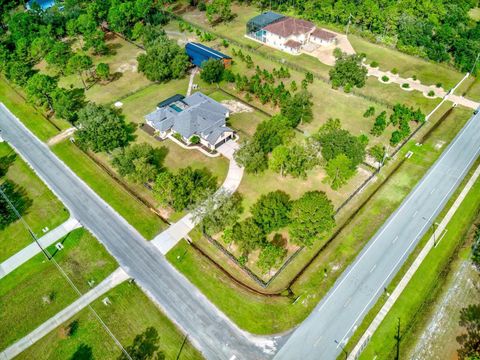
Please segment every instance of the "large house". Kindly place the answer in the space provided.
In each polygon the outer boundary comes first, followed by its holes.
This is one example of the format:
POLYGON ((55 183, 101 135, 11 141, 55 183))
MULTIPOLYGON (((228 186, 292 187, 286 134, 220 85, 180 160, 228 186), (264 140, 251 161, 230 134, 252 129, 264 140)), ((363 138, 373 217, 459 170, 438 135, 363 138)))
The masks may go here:
POLYGON ((249 20, 247 24, 246 36, 270 46, 292 54, 299 54, 304 46, 323 46, 335 44, 336 38, 336 34, 323 29, 318 28, 312 23, 308 21, 285 16, 270 11, 261 14, 249 20))
POLYGON ((226 107, 200 92, 197 92, 187 97, 178 94, 158 104, 155 111, 145 116, 146 123, 153 128, 158 135, 162 138, 177 134, 187 144, 195 143, 194 136, 198 137, 200 143, 212 150, 234 137, 234 131, 226 126, 226 120, 229 116, 229 111, 226 107))

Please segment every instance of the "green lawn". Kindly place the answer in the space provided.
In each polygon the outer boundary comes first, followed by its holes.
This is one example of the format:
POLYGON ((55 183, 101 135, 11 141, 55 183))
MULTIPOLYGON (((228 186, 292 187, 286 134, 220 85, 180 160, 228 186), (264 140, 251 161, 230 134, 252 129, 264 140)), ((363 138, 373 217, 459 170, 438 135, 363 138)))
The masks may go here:
POLYGON ((115 182, 115 180, 106 173, 73 144, 72 145, 68 140, 51 147, 55 154, 64 162, 81 178, 101 197, 109 204, 147 239, 151 239, 163 229, 167 226, 151 211, 115 182))
MULTIPOLYGON (((412 150, 415 154, 402 165, 374 195, 369 201, 319 256, 292 287, 293 292, 302 298, 294 304, 287 298, 271 298, 256 296, 237 287, 231 281, 185 243, 181 243, 168 254, 168 259, 214 303, 242 328, 255 333, 265 334, 285 331, 303 320, 328 291, 347 266, 349 265, 388 217, 400 204, 428 169, 440 155, 446 145, 463 126, 471 114, 470 110, 457 107, 442 125, 435 130, 421 148, 417 147, 414 140, 397 156, 396 163, 400 162, 407 150, 412 150), (184 257, 176 258, 186 252, 184 257), (326 268, 328 276, 323 275, 326 268), (272 316, 265 316, 265 311, 272 316)), ((270 286, 269 291, 282 290, 285 285, 321 246, 323 242, 317 242, 313 247, 302 252, 270 286)), ((447 108, 447 104, 432 119, 433 124, 447 108)), ((357 200, 370 194, 374 186, 364 191, 357 200)), ((234 277, 242 270, 234 268, 228 268, 234 277)), ((392 171, 387 168, 376 182, 382 182, 387 172, 392 171)))
POLYGON ((454 93, 461 96, 464 96, 469 99, 479 102, 480 102, 480 78, 471 76, 465 80, 457 89, 454 93))
MULTIPOLYGON (((45 141, 58 134, 58 130, 43 117, 41 113, 35 110, 31 105, 27 104, 23 98, 17 93, 12 88, 3 77, 0 77, 0 101, 32 131, 40 140, 45 141)), ((65 122, 61 122, 61 128, 67 128, 68 124, 65 122)))
MULTIPOLYGON (((137 56, 143 52, 143 50, 119 37, 114 36, 107 41, 107 46, 111 49, 111 53, 107 55, 97 56, 89 54, 92 58, 94 66, 100 63, 107 63, 110 67, 110 72, 115 75, 115 79, 107 83, 98 82, 89 87, 86 93, 86 98, 100 104, 109 104, 114 102, 118 99, 147 86, 152 83, 143 75, 137 71, 137 56)), ((74 74, 60 77, 59 86, 66 88, 74 87, 83 88, 83 84, 79 75, 74 74)), ((42 62, 36 66, 42 72, 54 75, 52 71, 48 69, 45 62, 42 62)))
MULTIPOLYGON (((157 330, 160 340, 158 344, 166 359, 176 359, 181 348, 184 337, 175 326, 142 292, 136 285, 126 282, 113 289, 104 296, 109 298, 111 305, 105 306, 100 299, 94 302, 92 306, 120 342, 125 347, 131 345, 135 336, 144 332, 146 328, 153 327, 157 330)), ((69 359, 80 345, 84 344, 92 348, 93 358, 98 359, 116 359, 122 354, 120 350, 88 308, 84 310, 51 332, 18 356, 17 359, 69 359), (65 335, 65 330, 74 320, 78 320, 78 331, 71 336, 65 335)), ((187 340, 178 359, 184 360, 203 359, 198 351, 187 340)))
POLYGON ((390 71, 395 67, 398 71, 399 75, 406 78, 416 75, 421 82, 427 85, 435 85, 440 82, 446 90, 453 88, 457 82, 462 79, 464 75, 454 69, 447 66, 427 61, 423 59, 408 55, 391 48, 369 42, 361 37, 354 35, 349 35, 349 39, 356 52, 366 54, 368 63, 374 61, 378 62, 380 70, 390 71))
MULTIPOLYGON (((415 340, 411 335, 411 324, 417 322, 419 314, 426 309, 434 298, 435 291, 441 286, 445 274, 441 272, 447 267, 452 260, 458 246, 463 243, 466 233, 474 220, 478 215, 480 200, 480 181, 477 180, 446 228, 447 232, 438 245, 427 256, 405 289, 375 333, 360 358, 365 359, 371 359, 376 356, 382 359, 391 358, 396 350, 395 334, 396 336, 399 318, 401 322, 400 334, 402 338, 401 348, 401 355, 415 340)), ((430 237, 431 233, 425 236, 430 237)))
MULTIPOLYGON (((35 174, 31 168, 17 155, 7 143, 0 143, 0 157, 9 156, 15 156, 15 160, 10 166, 6 175, 0 182, 9 179, 23 188, 27 197, 33 202, 25 215, 24 219, 38 237, 43 235, 42 229, 46 227, 52 229, 59 225, 69 218, 69 214, 62 204, 46 186, 35 174)), ((17 221, 0 231, 0 263, 26 246, 30 244, 33 240, 21 221, 17 221)))
MULTIPOLYGON (((0 323, 0 350, 26 335, 42 323, 74 301, 78 296, 54 264, 46 259, 43 252, 25 263, 7 276, 0 280, 0 323)), ((117 264, 98 241, 84 229, 76 229, 62 240, 64 247, 62 251, 57 251, 54 245, 48 248, 49 253, 54 255, 55 259, 82 293, 86 292, 91 289, 87 281, 94 281, 96 285, 117 268, 117 264)))

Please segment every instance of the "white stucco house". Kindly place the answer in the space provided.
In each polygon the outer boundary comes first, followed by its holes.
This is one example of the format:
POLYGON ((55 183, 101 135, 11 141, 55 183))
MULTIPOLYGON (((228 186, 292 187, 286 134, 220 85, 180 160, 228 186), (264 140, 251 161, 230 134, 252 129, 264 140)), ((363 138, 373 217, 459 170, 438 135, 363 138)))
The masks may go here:
POLYGON ((211 150, 214 150, 227 141, 234 138, 234 131, 226 125, 226 120, 229 116, 229 110, 221 104, 200 92, 197 92, 187 97, 178 94, 158 104, 156 110, 145 116, 145 120, 148 125, 153 128, 158 136, 163 139, 170 135, 174 135, 181 138, 182 141, 188 145, 191 144, 194 137, 198 137, 200 144, 211 150))
POLYGON ((336 34, 323 29, 318 28, 312 23, 308 21, 291 17, 285 16, 271 12, 267 12, 248 20, 246 36, 270 46, 292 54, 300 54, 303 47, 311 45, 316 46, 323 46, 334 45, 336 42, 336 34))

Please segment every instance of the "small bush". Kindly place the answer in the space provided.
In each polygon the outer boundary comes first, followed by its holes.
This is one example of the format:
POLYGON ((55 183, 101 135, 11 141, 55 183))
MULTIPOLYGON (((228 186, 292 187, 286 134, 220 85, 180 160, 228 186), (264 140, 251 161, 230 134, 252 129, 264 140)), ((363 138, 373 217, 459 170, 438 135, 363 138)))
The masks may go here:
POLYGON ((388 82, 389 81, 389 77, 385 75, 383 76, 381 77, 383 78, 381 78, 383 82, 388 82))
POLYGON ((431 89, 428 93, 428 96, 432 97, 435 96, 435 92, 432 90, 431 89))
POLYGON ((397 68, 393 68, 391 72, 393 73, 391 74, 396 74, 394 75, 398 74, 398 69, 397 68))
POLYGON ((199 144, 200 142, 200 138, 196 135, 194 135, 189 139, 191 144, 199 144))
POLYGON ((206 3, 203 1, 202 1, 198 3, 198 10, 201 11, 206 11, 206 3))
POLYGON ((229 42, 225 39, 223 39, 222 42, 222 46, 226 48, 230 47, 229 46, 229 42))
POLYGON ((413 75, 412 78, 415 82, 417 80, 417 76, 415 75, 413 75))
POLYGON ((180 141, 183 141, 183 139, 181 135, 182 134, 176 133, 174 133, 173 136, 174 138, 180 141))
POLYGON ((370 65, 371 67, 376 68, 379 66, 378 62, 374 61, 372 61, 370 65))
POLYGON ((436 86, 437 88, 441 88, 442 87, 442 83, 438 82, 440 83, 437 83, 436 86))
POLYGON ((402 84, 402 88, 406 88, 406 89, 410 87, 411 86, 407 83, 403 83, 405 84, 402 84))

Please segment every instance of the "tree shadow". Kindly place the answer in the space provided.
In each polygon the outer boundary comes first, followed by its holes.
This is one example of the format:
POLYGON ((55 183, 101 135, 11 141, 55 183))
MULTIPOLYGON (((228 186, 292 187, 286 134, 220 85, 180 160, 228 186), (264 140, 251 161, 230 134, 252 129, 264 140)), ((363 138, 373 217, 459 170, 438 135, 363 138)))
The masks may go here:
MULTIPOLYGON (((134 338, 133 343, 129 346, 125 347, 125 350, 128 354, 131 359, 136 360, 164 360, 165 356, 163 352, 159 350, 159 343, 160 339, 159 335, 157 331, 154 327, 148 327, 143 333, 139 334, 134 338)), ((126 354, 122 352, 122 353, 118 358, 118 360, 127 360, 128 358, 126 354)))
POLYGON ((78 346, 78 347, 75 352, 70 358, 70 360, 92 360, 94 359, 92 347, 84 343, 83 343, 78 346))
POLYGON ((3 194, 0 194, 0 230, 4 229, 9 225, 17 221, 18 219, 18 215, 22 216, 27 214, 29 208, 32 206, 33 202, 27 195, 26 189, 7 179, 0 187, 3 194))
POLYGON ((16 158, 16 154, 14 153, 0 157, 0 178, 6 175, 10 166, 12 165, 16 158))
POLYGON ((164 146, 162 146, 158 148, 154 148, 153 153, 154 165, 161 171, 167 170, 166 169, 164 165, 165 160, 169 152, 168 148, 164 146))

